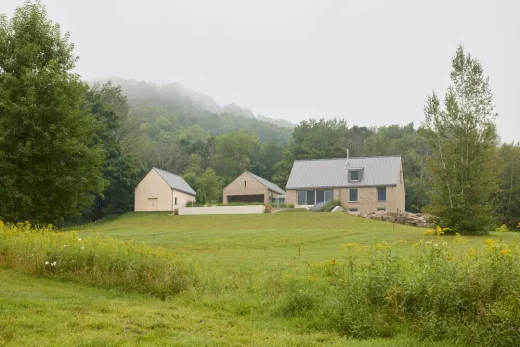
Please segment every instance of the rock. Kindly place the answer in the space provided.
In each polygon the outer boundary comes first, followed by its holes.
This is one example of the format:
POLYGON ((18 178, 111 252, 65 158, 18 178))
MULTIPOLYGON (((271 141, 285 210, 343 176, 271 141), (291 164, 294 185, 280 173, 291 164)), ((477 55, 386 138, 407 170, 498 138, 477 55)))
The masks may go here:
POLYGON ((426 222, 427 223, 417 223, 416 225, 417 227, 426 228, 430 226, 430 224, 426 222))
POLYGON ((346 211, 342 208, 344 207, 339 206, 337 206, 333 208, 331 212, 335 213, 339 212, 343 212, 346 211))

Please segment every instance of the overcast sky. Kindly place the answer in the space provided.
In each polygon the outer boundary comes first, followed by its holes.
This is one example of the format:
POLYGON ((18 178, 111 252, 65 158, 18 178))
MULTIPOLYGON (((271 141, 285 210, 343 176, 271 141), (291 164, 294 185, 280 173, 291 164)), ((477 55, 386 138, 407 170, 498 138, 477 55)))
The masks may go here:
MULTIPOLYGON (((490 78, 497 111, 499 133, 504 141, 520 140, 518 133, 520 114, 520 2, 515 0, 446 0, 428 1, 406 0, 319 0, 145 0, 42 0, 47 5, 49 17, 70 33, 80 59, 77 70, 86 80, 115 76, 158 82, 179 82, 189 88, 211 96, 219 103, 234 103, 270 117, 286 119, 296 123, 302 119, 339 117, 346 119, 350 125, 371 125, 419 123, 423 120, 423 105, 432 89, 443 95, 449 80, 451 59, 459 43, 480 60, 490 78)), ((11 13, 23 0, 0 0, 0 13, 11 13)))

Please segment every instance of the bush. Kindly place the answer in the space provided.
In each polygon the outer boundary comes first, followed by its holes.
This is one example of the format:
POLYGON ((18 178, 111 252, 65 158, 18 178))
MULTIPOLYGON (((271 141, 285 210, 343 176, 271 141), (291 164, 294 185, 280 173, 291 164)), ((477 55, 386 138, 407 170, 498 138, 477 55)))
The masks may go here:
POLYGON ((173 252, 160 248, 153 248, 143 244, 121 241, 96 235, 92 237, 81 239, 76 232, 58 232, 51 226, 40 228, 32 228, 29 223, 20 223, 16 225, 4 225, 0 220, 0 264, 16 270, 20 270, 43 277, 70 281, 90 285, 95 287, 116 288, 150 294, 163 299, 169 296, 174 295, 186 288, 189 283, 189 268, 176 257, 173 252))
POLYGON ((341 202, 338 200, 333 200, 331 201, 330 201, 326 204, 320 209, 320 212, 329 212, 333 210, 336 206, 341 206, 341 202))
MULTIPOLYGON (((289 203, 288 206, 290 208, 294 208, 295 206, 295 204, 293 203, 289 203)), ((519 224, 520 226, 520 223, 519 224)))
POLYGON ((273 209, 273 205, 269 203, 265 204, 264 203, 265 208, 264 212, 267 213, 271 213, 273 209))

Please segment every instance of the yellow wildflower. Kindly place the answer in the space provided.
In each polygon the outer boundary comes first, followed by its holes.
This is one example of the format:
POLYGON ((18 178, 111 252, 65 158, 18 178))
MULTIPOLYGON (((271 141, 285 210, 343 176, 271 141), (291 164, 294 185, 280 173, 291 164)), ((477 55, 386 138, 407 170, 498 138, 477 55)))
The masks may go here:
POLYGON ((468 257, 472 257, 476 255, 476 250, 474 248, 470 248, 466 253, 467 258, 468 257))
POLYGON ((511 250, 509 249, 504 249, 499 252, 503 255, 507 255, 511 253, 511 250))
POLYGON ((357 247, 358 245, 358 243, 354 243, 356 242, 352 243, 348 243, 343 245, 345 247, 351 248, 352 247, 357 247))
POLYGON ((484 242, 490 247, 494 247, 495 243, 496 242, 492 239, 488 239, 484 242))
POLYGON ((391 245, 385 242, 381 242, 383 243, 377 243, 375 246, 376 249, 386 249, 391 248, 391 245))
POLYGON ((428 230, 424 232, 424 235, 428 236, 429 235, 433 235, 434 232, 435 234, 435 230, 428 230))

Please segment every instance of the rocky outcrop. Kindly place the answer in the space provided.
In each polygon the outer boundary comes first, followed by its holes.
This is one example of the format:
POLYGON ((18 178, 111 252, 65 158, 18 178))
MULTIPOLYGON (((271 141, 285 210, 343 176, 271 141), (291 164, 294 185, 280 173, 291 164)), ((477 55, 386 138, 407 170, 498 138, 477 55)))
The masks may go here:
POLYGON ((355 213, 361 217, 369 219, 385 221, 393 223, 397 223, 407 225, 425 228, 430 226, 429 217, 426 215, 419 213, 416 214, 408 212, 404 212, 394 213, 382 211, 376 211, 378 212, 359 213, 355 213))

